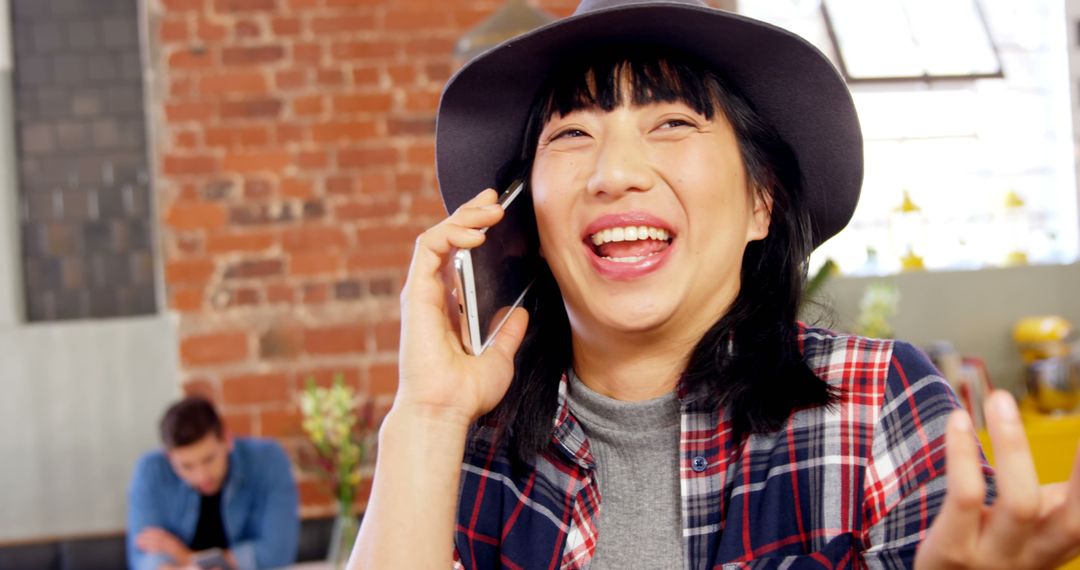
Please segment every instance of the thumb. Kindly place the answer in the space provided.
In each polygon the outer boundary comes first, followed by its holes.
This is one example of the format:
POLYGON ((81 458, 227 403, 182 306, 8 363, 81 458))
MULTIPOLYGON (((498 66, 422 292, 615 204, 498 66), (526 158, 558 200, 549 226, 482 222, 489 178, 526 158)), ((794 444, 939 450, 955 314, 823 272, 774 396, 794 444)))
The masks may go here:
POLYGON ((498 332, 489 348, 482 357, 492 357, 501 358, 512 364, 516 353, 526 332, 529 318, 528 312, 523 308, 519 307, 514 309, 498 332))

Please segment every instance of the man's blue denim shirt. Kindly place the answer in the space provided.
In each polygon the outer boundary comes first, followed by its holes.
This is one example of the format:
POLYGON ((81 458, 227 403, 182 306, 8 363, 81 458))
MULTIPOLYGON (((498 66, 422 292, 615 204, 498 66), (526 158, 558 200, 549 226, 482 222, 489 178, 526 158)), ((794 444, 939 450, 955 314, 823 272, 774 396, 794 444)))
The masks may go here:
MULTIPOLYGON (((286 566, 296 560, 299 530, 298 495, 289 458, 275 441, 260 439, 236 438, 229 459, 228 474, 222 492, 222 518, 229 544, 240 570, 286 566)), ((146 527, 159 527, 171 533, 187 544, 193 539, 199 515, 200 494, 176 475, 162 449, 144 455, 137 464, 129 492, 127 527, 127 554, 129 567, 134 570, 156 570, 160 565, 174 562, 167 555, 146 553, 137 548, 134 538, 146 527)))

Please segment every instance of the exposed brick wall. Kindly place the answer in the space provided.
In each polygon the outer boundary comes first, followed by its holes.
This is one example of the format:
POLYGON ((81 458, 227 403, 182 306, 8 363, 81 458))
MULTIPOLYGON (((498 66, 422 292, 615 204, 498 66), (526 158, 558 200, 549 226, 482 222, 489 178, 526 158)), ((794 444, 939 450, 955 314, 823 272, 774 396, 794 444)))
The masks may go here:
MULTIPOLYGON (((184 389, 208 394, 219 401, 232 432, 281 438, 290 445, 298 441, 297 394, 310 374, 327 383, 336 372, 385 409, 396 387, 398 295, 415 235, 444 216, 433 173, 434 112, 442 85, 451 73, 453 44, 460 35, 503 4, 494 0, 151 0, 148 10, 154 86, 151 97, 158 203, 168 305, 178 316, 184 389)), ((326 498, 313 480, 303 480, 300 491, 308 514, 326 509, 326 498)), ((571 0, 543 4, 553 14, 566 15, 576 3, 571 0)))

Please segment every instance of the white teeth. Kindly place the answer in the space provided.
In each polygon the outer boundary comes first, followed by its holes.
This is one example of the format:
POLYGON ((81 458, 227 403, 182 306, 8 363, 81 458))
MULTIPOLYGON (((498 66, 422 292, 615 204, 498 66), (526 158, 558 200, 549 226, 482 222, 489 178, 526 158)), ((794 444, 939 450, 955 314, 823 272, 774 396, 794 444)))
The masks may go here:
POLYGON ((608 228, 597 232, 590 237, 590 241, 597 247, 606 243, 628 241, 633 241, 650 239, 664 241, 668 241, 669 237, 669 233, 665 229, 647 226, 630 226, 622 227, 608 228))

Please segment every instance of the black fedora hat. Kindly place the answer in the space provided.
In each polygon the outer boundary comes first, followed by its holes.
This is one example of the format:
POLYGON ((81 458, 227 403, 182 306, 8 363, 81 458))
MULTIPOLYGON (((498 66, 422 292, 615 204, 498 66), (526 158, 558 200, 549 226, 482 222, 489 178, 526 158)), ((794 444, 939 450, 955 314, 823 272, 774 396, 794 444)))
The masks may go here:
POLYGON ((436 170, 443 199, 450 212, 485 188, 496 186, 499 170, 518 156, 530 107, 547 78, 558 70, 559 64, 605 46, 636 44, 658 46, 693 55, 737 88, 765 121, 771 124, 794 151, 801 170, 806 203, 809 207, 815 247, 840 231, 850 220, 858 199, 863 173, 862 135, 851 95, 839 73, 819 50, 795 34, 769 24, 713 8, 698 0, 583 0, 573 15, 533 30, 497 46, 468 62, 447 82, 440 101, 436 129, 436 170))

